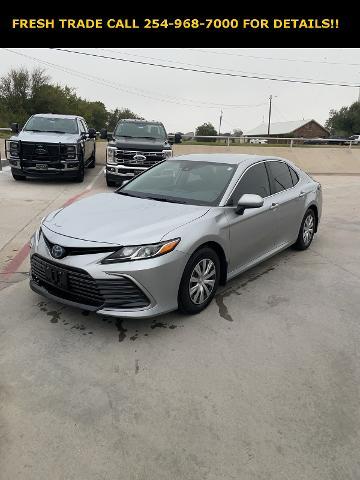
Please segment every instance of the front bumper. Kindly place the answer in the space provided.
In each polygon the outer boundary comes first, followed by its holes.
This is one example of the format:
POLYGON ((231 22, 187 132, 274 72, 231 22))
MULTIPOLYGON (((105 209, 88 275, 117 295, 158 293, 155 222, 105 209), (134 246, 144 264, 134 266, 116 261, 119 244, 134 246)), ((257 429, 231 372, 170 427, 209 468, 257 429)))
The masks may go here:
MULTIPOLYGON (((34 266, 30 270, 30 287, 37 293, 51 299, 75 307, 99 313, 97 314, 126 318, 145 318, 160 315, 176 309, 178 305, 177 298, 181 277, 188 259, 187 255, 179 251, 175 250, 166 255, 150 259, 112 264, 101 264, 100 260, 110 253, 69 256, 57 261, 51 256, 42 235, 38 239, 34 239, 31 251, 31 263, 34 265, 33 255, 38 256, 42 259, 57 266, 61 269, 78 269, 87 274, 96 282, 101 284, 113 281, 113 289, 118 279, 125 278, 132 282, 148 299, 148 305, 138 308, 126 308, 114 306, 109 307, 106 302, 100 306, 92 304, 82 298, 76 299, 73 294, 74 290, 71 296, 55 288, 51 283, 39 282, 34 266)), ((66 237, 52 233, 51 242, 66 246, 66 237)), ((121 294, 121 290, 113 290, 113 294, 121 294)), ((80 284, 80 289, 86 285, 86 278, 82 287, 80 284)))
POLYGON ((117 165, 107 164, 105 170, 105 174, 108 180, 115 182, 121 182, 127 180, 129 180, 142 173, 148 169, 147 167, 126 167, 117 165))

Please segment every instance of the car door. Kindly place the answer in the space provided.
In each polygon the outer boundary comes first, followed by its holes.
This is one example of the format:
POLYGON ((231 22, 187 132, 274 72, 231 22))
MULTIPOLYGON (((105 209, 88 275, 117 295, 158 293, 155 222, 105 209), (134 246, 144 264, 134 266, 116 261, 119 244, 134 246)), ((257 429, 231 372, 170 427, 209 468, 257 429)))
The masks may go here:
POLYGON ((275 245, 279 246, 296 241, 304 212, 305 204, 305 195, 298 186, 299 178, 296 172, 285 161, 277 160, 268 160, 266 164, 268 171, 270 181, 271 193, 271 205, 273 213, 273 218, 275 230, 275 245))
POLYGON ((84 161, 87 161, 91 155, 93 150, 93 143, 92 139, 89 138, 88 133, 88 129, 86 124, 84 120, 79 118, 80 135, 84 135, 84 161))
POLYGON ((274 248, 274 236, 273 213, 271 209, 270 188, 270 184, 266 167, 264 162, 259 162, 251 166, 244 172, 227 203, 226 213, 229 224, 230 234, 230 253, 229 272, 238 270, 265 254, 274 248), (237 214, 235 210, 238 201, 241 196, 246 193, 260 195, 264 200, 263 206, 259 208, 246 209, 242 215, 237 214))

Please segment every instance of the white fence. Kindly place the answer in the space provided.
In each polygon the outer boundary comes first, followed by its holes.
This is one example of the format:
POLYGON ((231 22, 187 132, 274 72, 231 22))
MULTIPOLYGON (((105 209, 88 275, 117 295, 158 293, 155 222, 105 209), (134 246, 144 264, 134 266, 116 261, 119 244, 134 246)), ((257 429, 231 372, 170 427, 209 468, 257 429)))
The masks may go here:
POLYGON ((345 146, 350 149, 353 145, 357 145, 358 141, 354 140, 340 139, 332 139, 326 138, 322 139, 318 138, 290 137, 267 137, 261 136, 257 137, 251 136, 228 136, 224 135, 214 136, 190 136, 182 135, 182 140, 189 140, 194 141, 204 139, 210 139, 214 141, 220 140, 224 140, 224 142, 229 148, 231 143, 254 144, 270 144, 274 145, 279 144, 288 144, 291 149, 295 146, 310 145, 340 145, 345 146))

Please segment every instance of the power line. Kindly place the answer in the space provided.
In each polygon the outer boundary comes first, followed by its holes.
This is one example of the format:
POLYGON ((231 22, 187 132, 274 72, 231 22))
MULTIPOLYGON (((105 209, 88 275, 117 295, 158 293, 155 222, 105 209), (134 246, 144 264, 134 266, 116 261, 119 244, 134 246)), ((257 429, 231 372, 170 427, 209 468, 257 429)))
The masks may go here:
POLYGON ((245 78, 261 80, 278 81, 278 82, 295 83, 328 86, 337 86, 355 88, 360 87, 360 84, 339 83, 335 82, 319 81, 302 80, 274 77, 265 77, 261 75, 253 74, 245 74, 206 70, 183 67, 158 63, 148 62, 137 60, 127 59, 102 55, 59 48, 54 48, 50 49, 53 50, 80 55, 117 61, 150 66, 161 68, 165 68, 174 70, 187 71, 212 75, 232 77, 245 78))
MULTIPOLYGON (((98 50, 105 51, 118 54, 132 57, 136 57, 148 59, 152 60, 163 61, 170 63, 181 65, 184 65, 192 67, 208 68, 212 69, 212 66, 196 64, 185 62, 171 60, 169 59, 163 60, 157 57, 143 55, 127 52, 114 50, 114 49, 99 48, 98 50)), ((218 71, 228 72, 232 72, 251 75, 259 75, 263 76, 267 79, 269 74, 260 72, 256 72, 256 73, 228 68, 224 68, 216 67, 218 71)), ((277 78, 282 79, 302 80, 313 81, 313 82, 320 81, 325 81, 327 80, 308 78, 293 76, 291 77, 277 74, 277 78)), ((198 50, 204 52, 206 50, 198 50)), ((196 51, 196 49, 191 49, 196 51)))
POLYGON ((271 57, 251 55, 242 54, 238 53, 226 52, 219 52, 210 50, 198 49, 194 49, 188 48, 185 50, 190 50, 192 51, 213 54, 218 55, 235 56, 239 57, 266 60, 271 60, 291 62, 309 63, 318 64, 340 65, 347 66, 360 66, 360 63, 351 63, 337 62, 333 62, 322 60, 295 59, 283 58, 271 57))
POLYGON ((65 67, 18 52, 5 48, 2 49, 6 51, 32 60, 73 75, 77 77, 119 90, 129 94, 151 99, 162 102, 183 105, 188 107, 205 108, 217 108, 221 107, 228 108, 256 108, 264 105, 264 103, 256 104, 239 105, 237 104, 220 104, 212 102, 203 102, 198 100, 167 96, 158 98, 151 95, 159 95, 155 92, 151 92, 140 89, 136 89, 123 84, 118 84, 99 77, 88 74, 66 67, 65 67), (141 92, 150 93, 150 95, 147 95, 141 92), (135 91, 128 90, 128 88, 131 88, 135 91), (183 102, 189 102, 188 104, 183 102))

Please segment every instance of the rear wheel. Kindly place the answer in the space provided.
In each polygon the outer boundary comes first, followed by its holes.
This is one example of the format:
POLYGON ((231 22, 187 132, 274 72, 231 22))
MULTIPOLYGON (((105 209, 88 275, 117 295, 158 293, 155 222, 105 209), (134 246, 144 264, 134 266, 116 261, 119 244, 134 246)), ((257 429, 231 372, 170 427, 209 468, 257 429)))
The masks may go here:
POLYGON ((185 268, 180 284, 178 296, 178 307, 181 312, 188 314, 195 314, 200 312, 207 307, 215 295, 219 283, 220 273, 220 262, 218 257, 212 248, 204 247, 196 252, 189 260, 185 268))
POLYGON ((316 222, 316 218, 313 209, 308 209, 305 214, 301 224, 297 240, 293 247, 299 250, 304 250, 308 248, 312 242, 315 232, 316 222))
POLYGON ((12 169, 11 172, 14 179, 14 180, 18 181, 22 181, 26 180, 26 176, 24 175, 19 175, 19 174, 14 172, 14 169, 12 169))

